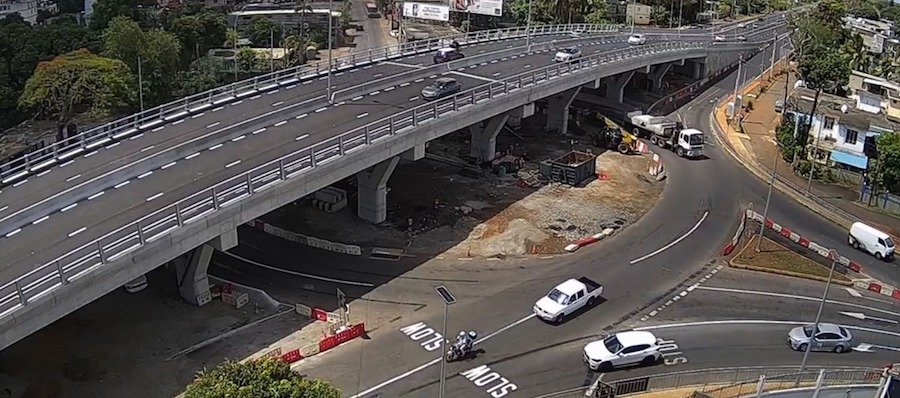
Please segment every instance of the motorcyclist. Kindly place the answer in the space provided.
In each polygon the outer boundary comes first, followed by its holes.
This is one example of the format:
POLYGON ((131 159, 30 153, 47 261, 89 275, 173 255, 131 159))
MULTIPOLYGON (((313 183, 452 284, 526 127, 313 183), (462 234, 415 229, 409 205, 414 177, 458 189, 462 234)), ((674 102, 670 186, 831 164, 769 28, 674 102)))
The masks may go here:
POLYGON ((450 47, 455 49, 458 50, 460 46, 460 44, 456 41, 458 40, 453 39, 451 43, 450 42, 450 47))

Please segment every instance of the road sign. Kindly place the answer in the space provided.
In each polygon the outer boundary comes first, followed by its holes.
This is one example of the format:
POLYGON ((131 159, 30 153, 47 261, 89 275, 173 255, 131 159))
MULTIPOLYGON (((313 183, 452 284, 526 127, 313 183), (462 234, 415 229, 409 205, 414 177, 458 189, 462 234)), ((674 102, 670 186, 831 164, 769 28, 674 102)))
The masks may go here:
POLYGON ((455 298, 445 286, 441 285, 442 286, 437 286, 435 289, 437 293, 441 296, 447 305, 455 304, 456 300, 455 298))
POLYGON ((835 250, 830 248, 828 258, 832 261, 838 261, 840 257, 839 253, 835 250))
POLYGON ((840 314, 861 320, 871 320, 884 322, 888 323, 897 324, 898 321, 890 319, 874 317, 863 314, 865 313, 847 312, 839 312, 840 314))

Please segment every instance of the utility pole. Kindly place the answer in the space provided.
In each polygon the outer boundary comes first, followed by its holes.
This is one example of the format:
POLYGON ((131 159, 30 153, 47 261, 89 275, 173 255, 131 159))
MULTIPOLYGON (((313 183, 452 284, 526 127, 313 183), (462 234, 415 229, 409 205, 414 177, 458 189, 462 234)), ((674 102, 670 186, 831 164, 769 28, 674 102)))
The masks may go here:
POLYGON ((142 62, 141 57, 142 56, 138 55, 137 62, 139 86, 139 94, 140 110, 143 114, 144 108, 143 94, 142 71, 142 62))
POLYGON ((332 74, 332 64, 333 60, 332 55, 333 27, 333 0, 329 0, 328 5, 328 59, 327 82, 327 90, 326 94, 328 103, 332 103, 332 80, 331 82, 332 74))
MULTIPOLYGON (((631 24, 630 32, 632 35, 634 34, 635 24, 636 0, 632 0, 632 9, 630 14, 631 24)), ((626 8, 626 16, 630 15, 627 11, 627 6, 626 8)))
MULTIPOLYGON (((435 291, 441 296, 445 304, 443 318, 443 332, 441 348, 441 352, 443 357, 447 353, 446 344, 449 340, 447 336, 447 321, 449 309, 449 306, 455 303, 456 299, 448 289, 442 285, 435 287, 435 291)), ((439 398, 443 398, 445 389, 445 368, 446 360, 442 357, 441 362, 439 392, 439 398)))
POLYGON ((237 44, 239 36, 238 37, 237 24, 238 16, 234 16, 233 27, 234 36, 233 47, 234 72, 234 81, 237 82, 238 80, 238 57, 237 44))
POLYGON ((774 76, 774 71, 775 55, 777 47, 777 33, 773 33, 772 53, 770 69, 770 75, 769 80, 771 80, 774 76))
POLYGON ((780 146, 776 140, 776 153, 774 157, 772 172, 765 205, 763 215, 763 222, 760 223, 760 229, 756 247, 756 252, 759 253, 761 249, 761 243, 764 237, 764 229, 772 193, 774 184, 776 178, 778 159, 778 153, 780 146))
MULTIPOLYGON (((818 153, 819 139, 821 134, 822 124, 824 122, 824 118, 821 124, 820 122, 819 132, 816 134, 816 138, 813 142, 814 147, 813 150, 813 156, 810 162, 810 172, 808 178, 807 195, 811 195, 811 180, 812 180, 815 167, 816 160, 818 153)), ((809 125, 807 129, 807 134, 812 128, 812 124, 818 103, 819 97, 822 91, 820 87, 816 92, 810 116, 810 121, 809 125)))
POLYGON ((273 27, 271 28, 270 29, 270 73, 274 73, 274 27, 273 27))
POLYGON ((743 59, 741 54, 739 58, 738 68, 736 76, 734 91, 733 95, 732 118, 737 119, 738 111, 738 92, 741 82, 742 67, 743 59))
POLYGON ((526 52, 531 53, 531 29, 532 7, 532 0, 529 0, 528 4, 528 8, 526 26, 526 52))
POLYGON ((678 27, 678 37, 681 37, 681 28, 683 12, 683 6, 684 0, 680 0, 679 8, 678 27))
POLYGON ((822 298, 820 302, 809 341, 803 356, 798 374, 797 384, 799 384, 800 379, 805 369, 808 356, 813 344, 815 343, 815 335, 819 325, 822 312, 827 299, 828 293, 837 261, 839 256, 837 252, 832 249, 829 253, 829 257, 832 261, 831 267, 822 298))

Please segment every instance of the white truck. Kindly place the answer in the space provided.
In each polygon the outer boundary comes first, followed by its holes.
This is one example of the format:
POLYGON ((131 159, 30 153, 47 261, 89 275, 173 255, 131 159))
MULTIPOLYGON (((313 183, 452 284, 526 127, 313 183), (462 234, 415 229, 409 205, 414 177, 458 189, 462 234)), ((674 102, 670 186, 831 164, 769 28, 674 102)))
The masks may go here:
POLYGON ((627 115, 632 125, 639 129, 644 131, 649 134, 649 139, 652 144, 672 150, 680 157, 700 157, 703 153, 704 141, 703 132, 696 129, 683 129, 680 122, 668 120, 664 117, 647 115, 640 112, 630 112, 627 115))
POLYGON ((558 285, 545 296, 538 300, 534 305, 533 310, 537 317, 553 323, 561 323, 565 317, 573 313, 581 307, 593 305, 601 295, 603 291, 603 286, 596 282, 586 277, 581 277, 576 279, 570 279, 558 285))

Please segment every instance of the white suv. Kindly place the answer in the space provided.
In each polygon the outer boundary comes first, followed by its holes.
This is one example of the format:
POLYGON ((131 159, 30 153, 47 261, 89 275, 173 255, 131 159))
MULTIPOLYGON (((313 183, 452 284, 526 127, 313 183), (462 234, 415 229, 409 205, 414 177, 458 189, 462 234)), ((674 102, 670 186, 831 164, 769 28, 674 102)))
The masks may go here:
POLYGON ((628 331, 612 335, 602 340, 589 343, 584 347, 584 360, 591 370, 607 371, 617 367, 639 364, 644 365, 653 365, 658 363, 662 357, 657 344, 657 339, 651 332, 643 331, 628 331))
POLYGON ((568 62, 576 60, 581 58, 582 54, 581 50, 572 46, 571 48, 566 48, 561 50, 556 53, 554 58, 555 62, 568 62))

